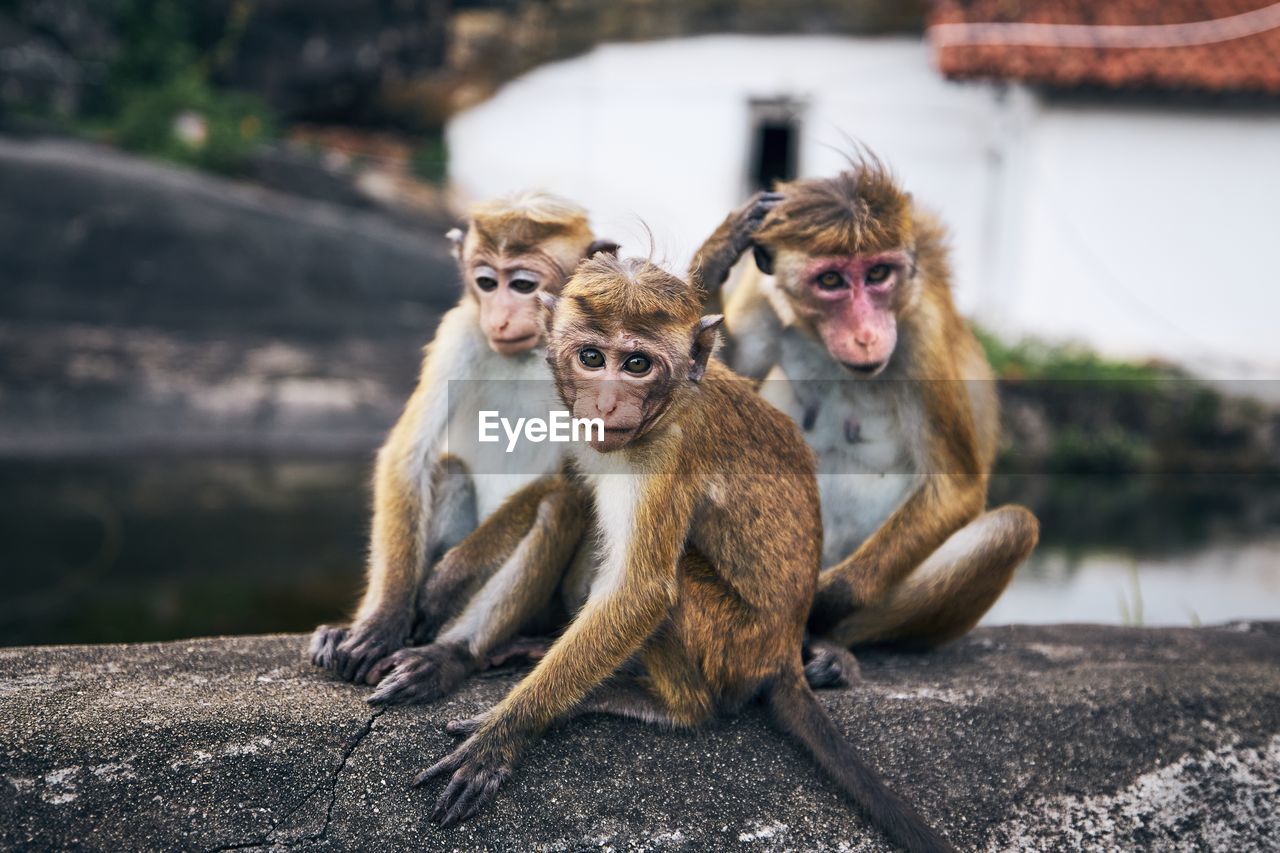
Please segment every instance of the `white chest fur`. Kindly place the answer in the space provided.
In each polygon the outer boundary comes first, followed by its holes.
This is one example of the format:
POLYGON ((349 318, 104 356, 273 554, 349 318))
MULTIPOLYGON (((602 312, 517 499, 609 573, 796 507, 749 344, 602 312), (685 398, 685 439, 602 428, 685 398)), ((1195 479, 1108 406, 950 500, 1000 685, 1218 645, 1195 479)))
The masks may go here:
POLYGON ((482 411, 496 412, 513 424, 520 418, 548 418, 551 411, 565 408, 556 395, 549 370, 540 352, 518 357, 504 357, 486 349, 478 354, 467 375, 475 378, 448 382, 449 416, 443 451, 461 459, 472 474, 475 488, 478 518, 483 520, 513 493, 531 482, 557 470, 566 444, 522 439, 512 442, 500 428, 497 442, 480 442, 478 413, 482 411))
POLYGON ((863 380, 849 376, 821 347, 790 328, 782 336, 779 362, 767 377, 760 393, 802 426, 804 436, 817 457, 824 529, 823 566, 829 566, 850 555, 902 502, 918 482, 923 455, 916 441, 921 433, 919 408, 900 380, 863 380))
MULTIPOLYGON (((594 578, 591 582, 589 598, 593 601, 610 596, 620 588, 626 571, 627 549, 634 534, 636 513, 644 487, 644 476, 621 470, 612 470, 611 460, 605 458, 597 470, 585 475, 595 497, 595 529, 597 555, 594 578)), ((604 456, 589 450, 597 456, 604 456)))

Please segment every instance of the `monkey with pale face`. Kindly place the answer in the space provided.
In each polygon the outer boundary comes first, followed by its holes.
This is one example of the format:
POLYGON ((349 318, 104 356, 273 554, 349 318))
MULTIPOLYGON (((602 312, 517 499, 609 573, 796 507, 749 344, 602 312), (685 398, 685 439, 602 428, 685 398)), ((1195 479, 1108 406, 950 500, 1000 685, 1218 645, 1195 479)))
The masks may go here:
POLYGON ((549 374, 542 350, 543 332, 538 294, 556 294, 579 261, 598 251, 616 251, 616 244, 594 239, 583 208, 547 193, 529 192, 472 207, 465 229, 450 232, 465 291, 457 305, 445 314, 425 355, 418 385, 378 455, 374 483, 374 510, 366 589, 351 626, 322 626, 314 632, 309 653, 313 663, 349 681, 381 683, 373 701, 405 701, 435 698, 483 663, 487 654, 544 610, 553 596, 560 566, 571 557, 583 532, 581 514, 568 507, 575 495, 556 475, 563 453, 558 446, 525 442, 504 457, 501 471, 486 470, 480 455, 491 451, 466 442, 449 441, 475 427, 452 422, 476 411, 510 409, 523 388, 545 395, 549 374), (451 562, 437 562, 508 498, 510 524, 477 538, 451 562), (523 555, 538 555, 545 572, 502 573, 505 558, 517 550, 523 555), (433 637, 435 644, 405 648, 433 637))
POLYGON ((548 293, 548 357, 561 399, 577 418, 601 418, 605 432, 572 447, 571 468, 593 502, 597 553, 578 614, 530 675, 494 708, 474 720, 452 722, 448 730, 469 736, 454 752, 421 774, 414 784, 450 777, 432 818, 445 824, 468 818, 493 797, 526 747, 552 723, 578 713, 610 713, 666 725, 691 727, 763 697, 779 727, 793 736, 892 839, 911 850, 951 849, 866 766, 835 726, 806 684, 800 644, 818 576, 822 537, 814 459, 794 423, 755 394, 751 384, 710 359, 720 316, 700 316, 704 293, 648 262, 600 256, 582 263, 558 299, 548 293))
POLYGON ((1038 524, 1029 510, 1011 505, 984 512, 998 435, 998 404, 991 370, 979 343, 954 306, 947 249, 942 225, 902 190, 880 161, 869 156, 833 178, 797 180, 760 195, 727 219, 695 255, 690 274, 714 292, 747 247, 756 259, 727 297, 727 360, 736 370, 763 381, 760 393, 796 420, 818 456, 824 532, 823 571, 809 624, 813 633, 846 647, 880 642, 928 647, 963 635, 989 610, 1038 539, 1038 524))

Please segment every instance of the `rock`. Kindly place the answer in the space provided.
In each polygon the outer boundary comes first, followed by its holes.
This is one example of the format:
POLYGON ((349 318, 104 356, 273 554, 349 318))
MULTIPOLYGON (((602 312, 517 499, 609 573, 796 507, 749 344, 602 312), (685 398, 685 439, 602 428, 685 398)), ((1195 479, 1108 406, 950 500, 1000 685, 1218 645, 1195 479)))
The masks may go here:
MULTIPOLYGON (((607 849, 886 850, 887 846, 792 745, 767 728, 757 710, 697 732, 665 732, 627 721, 588 716, 551 733, 530 752, 493 807, 469 823, 444 832, 427 821, 436 791, 408 788, 414 773, 451 748, 442 723, 490 706, 515 680, 510 672, 472 679, 457 695, 437 705, 374 711, 362 701, 368 690, 337 683, 304 664, 301 635, 192 640, 157 645, 0 648, 0 847, 11 849, 358 849, 607 849)), ((985 628, 933 654, 864 654, 862 686, 820 694, 836 721, 880 771, 963 849, 1126 849, 1262 851, 1276 849, 1280 821, 1280 623, 1155 630, 1077 626, 985 628)))
MULTIPOLYGON (((760 0, 664 0, 382 0, 281 0, 246 5, 235 0, 210 0, 184 8, 183 43, 209 67, 214 83, 257 95, 284 119, 398 126, 411 131, 438 129, 453 111, 484 98, 502 83, 538 65, 581 54, 601 43, 683 37, 714 33, 919 33, 926 4, 919 0, 798 0, 785 4, 760 0)), ((106 85, 107 70, 133 39, 145 43, 146 33, 128 32, 119 5, 103 0, 15 0, 0 9, 0 106, 72 115, 106 85)))
POLYGON ((366 450, 377 443, 412 388, 423 344, 430 338, 439 314, 457 300, 457 272, 443 234, 452 223, 442 215, 417 218, 311 200, 150 162, 82 143, 44 139, 22 141, 0 138, 0 283, 0 453, 67 452, 162 448, 336 448, 366 450))

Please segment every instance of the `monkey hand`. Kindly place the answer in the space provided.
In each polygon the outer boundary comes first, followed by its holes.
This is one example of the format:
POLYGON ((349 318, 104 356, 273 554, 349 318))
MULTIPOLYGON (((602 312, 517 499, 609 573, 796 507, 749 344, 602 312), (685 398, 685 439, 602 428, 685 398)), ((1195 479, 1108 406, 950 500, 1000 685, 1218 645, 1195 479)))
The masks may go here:
POLYGON ((359 622, 344 630, 345 634, 332 650, 325 665, 338 677, 353 683, 363 683, 374 665, 389 654, 403 647, 408 630, 403 622, 395 620, 374 620, 367 622, 359 622))
POLYGON ((846 687, 861 681, 860 667, 856 658, 849 650, 837 644, 823 640, 807 640, 803 649, 805 678, 811 688, 816 690, 825 688, 846 687))
POLYGON ((449 782, 437 802, 430 819, 445 828, 470 818, 495 797, 500 786, 511 776, 518 754, 519 739, 499 735, 495 727, 483 727, 470 736, 449 755, 419 774, 413 782, 415 788, 435 779, 450 774, 449 782))
POLYGON ((723 284, 733 266, 751 244, 764 219, 785 197, 779 192, 757 192, 745 205, 731 213, 713 234, 704 244, 695 259, 695 269, 691 270, 691 277, 709 292, 715 291, 723 284))
POLYGON ((347 636, 348 628, 344 626, 337 626, 321 625, 315 629, 311 637, 307 655, 312 665, 326 669, 331 667, 337 647, 347 636))
POLYGON ((396 704, 430 702, 452 693, 467 676, 478 668, 476 660, 463 643, 434 643, 426 646, 401 649, 381 659, 369 670, 367 681, 377 684, 377 688, 367 700, 370 704, 396 704))

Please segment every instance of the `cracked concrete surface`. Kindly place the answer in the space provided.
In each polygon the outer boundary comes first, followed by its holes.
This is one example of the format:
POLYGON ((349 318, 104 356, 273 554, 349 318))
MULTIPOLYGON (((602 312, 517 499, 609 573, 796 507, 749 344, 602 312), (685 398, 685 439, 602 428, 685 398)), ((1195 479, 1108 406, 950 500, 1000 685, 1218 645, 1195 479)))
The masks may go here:
MULTIPOLYGON (((514 682, 514 673, 490 673, 436 706, 373 711, 362 701, 368 689, 335 683, 304 664, 302 636, 269 636, 123 646, 0 648, 0 849, 284 850, 289 849, 602 849, 883 850, 888 848, 799 754, 752 712, 700 732, 661 732, 634 723, 596 717, 573 722, 536 745, 492 809, 468 824, 443 832, 426 821, 437 790, 411 790, 413 774, 452 747, 441 725, 491 704, 514 682)), ((881 771, 964 849, 1102 850, 1121 849, 1263 851, 1280 845, 1280 622, 1196 629, 1149 630, 1076 626, 991 628, 928 656, 864 654, 861 687, 821 694, 837 722, 881 771)))

